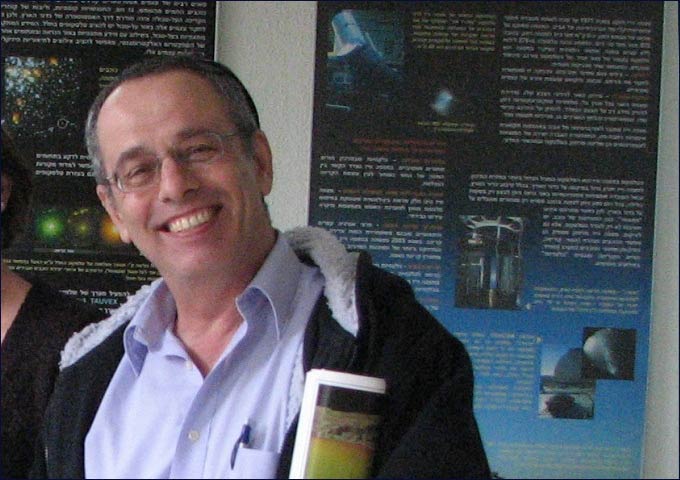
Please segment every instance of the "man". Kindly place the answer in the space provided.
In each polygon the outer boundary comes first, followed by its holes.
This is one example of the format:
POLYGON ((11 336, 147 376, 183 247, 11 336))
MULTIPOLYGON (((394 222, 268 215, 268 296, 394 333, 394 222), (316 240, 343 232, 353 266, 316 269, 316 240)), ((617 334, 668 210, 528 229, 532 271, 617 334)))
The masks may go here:
POLYGON ((179 57, 149 60, 131 67, 99 94, 91 109, 85 130, 99 197, 126 242, 133 242, 158 270, 162 277, 130 298, 112 317, 74 338, 62 354, 62 372, 50 405, 43 439, 44 453, 35 464, 34 475, 67 478, 259 478, 288 477, 305 373, 310 368, 334 369, 384 378, 387 384, 387 398, 372 473, 390 477, 487 477, 490 473, 472 410, 472 374, 470 361, 461 343, 455 339, 416 301, 408 283, 373 266, 366 254, 348 253, 332 235, 320 229, 303 228, 284 234, 273 228, 263 199, 272 188, 272 155, 248 92, 228 69, 214 62, 179 57), (245 423, 252 428, 248 448, 240 448, 233 464, 230 455, 245 423))

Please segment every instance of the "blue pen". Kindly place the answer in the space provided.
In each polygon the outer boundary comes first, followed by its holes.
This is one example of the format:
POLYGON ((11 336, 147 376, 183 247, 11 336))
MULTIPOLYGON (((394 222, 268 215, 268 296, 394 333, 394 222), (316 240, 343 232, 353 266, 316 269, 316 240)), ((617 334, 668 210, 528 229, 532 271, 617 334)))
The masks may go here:
POLYGON ((250 441, 251 428, 249 424, 249 419, 243 426, 241 432, 234 445, 231 454, 231 459, 230 463, 231 465, 231 469, 233 470, 239 448, 243 447, 244 448, 249 445, 250 441))

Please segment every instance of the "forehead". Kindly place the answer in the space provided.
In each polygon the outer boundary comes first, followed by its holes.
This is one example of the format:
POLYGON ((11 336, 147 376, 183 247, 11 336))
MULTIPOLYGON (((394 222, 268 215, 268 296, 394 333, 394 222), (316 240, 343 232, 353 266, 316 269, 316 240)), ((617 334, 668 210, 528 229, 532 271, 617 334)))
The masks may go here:
POLYGON ((113 90, 102 106, 102 112, 108 107, 113 106, 143 109, 156 102, 159 97, 167 100, 162 103, 207 104, 213 104, 217 103, 216 107, 227 107, 219 93, 211 81, 194 72, 183 70, 173 70, 173 71, 151 74, 146 76, 125 81, 113 90), (136 103, 125 104, 131 100, 136 103))
POLYGON ((116 125, 116 120, 127 122, 133 121, 142 116, 149 122, 163 117, 167 121, 182 119, 181 113, 195 117, 226 121, 230 120, 228 105, 210 81, 193 72, 187 71, 170 71, 129 80, 117 86, 103 104, 99 114, 98 125, 101 129, 116 125))
POLYGON ((183 71, 171 71, 129 80, 118 86, 104 102, 99 115, 97 130, 100 145, 104 158, 111 156, 116 157, 120 151, 142 145, 153 147, 157 144, 172 141, 182 130, 199 129, 220 131, 230 128, 233 124, 229 114, 228 106, 210 81, 193 72, 183 71))

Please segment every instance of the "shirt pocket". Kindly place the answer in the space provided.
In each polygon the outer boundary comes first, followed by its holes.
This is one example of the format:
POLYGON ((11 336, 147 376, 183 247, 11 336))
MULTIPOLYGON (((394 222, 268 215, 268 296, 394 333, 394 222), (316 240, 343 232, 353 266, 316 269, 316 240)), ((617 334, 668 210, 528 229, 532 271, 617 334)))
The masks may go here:
POLYGON ((233 469, 230 474, 230 478, 239 478, 266 479, 275 478, 279 460, 280 454, 276 452, 246 448, 239 448, 233 469))

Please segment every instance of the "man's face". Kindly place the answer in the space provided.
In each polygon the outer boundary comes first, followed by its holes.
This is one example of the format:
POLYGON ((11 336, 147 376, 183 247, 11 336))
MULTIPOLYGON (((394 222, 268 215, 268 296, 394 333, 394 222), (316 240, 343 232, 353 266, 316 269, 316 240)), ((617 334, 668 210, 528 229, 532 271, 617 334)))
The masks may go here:
POLYGON ((97 129, 105 175, 110 176, 121 167, 123 161, 140 150, 163 158, 159 183, 141 191, 123 193, 114 186, 99 185, 96 191, 125 242, 133 242, 165 278, 189 278, 193 275, 205 275, 211 272, 238 271, 250 262, 261 262, 273 243, 273 231, 262 198, 270 192, 272 185, 271 153, 265 135, 258 131, 253 136, 253 154, 251 158, 245 147, 246 138, 230 137, 225 141, 226 153, 213 162, 188 169, 171 158, 177 147, 193 132, 205 131, 226 134, 237 131, 223 102, 208 81, 191 72, 175 71, 124 82, 110 95, 101 109, 97 129))

